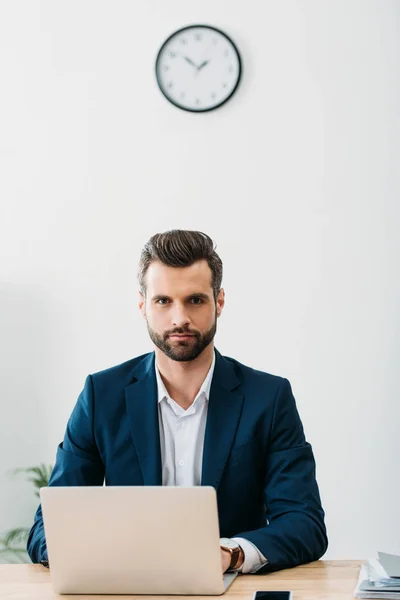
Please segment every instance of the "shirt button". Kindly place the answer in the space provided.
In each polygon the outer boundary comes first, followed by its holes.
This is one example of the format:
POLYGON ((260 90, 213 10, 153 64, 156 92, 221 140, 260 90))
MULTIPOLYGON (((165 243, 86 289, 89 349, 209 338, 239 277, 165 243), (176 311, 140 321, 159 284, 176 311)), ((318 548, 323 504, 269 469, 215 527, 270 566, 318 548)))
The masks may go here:
POLYGON ((182 460, 180 460, 179 463, 180 466, 183 466, 184 465, 184 461, 182 460))

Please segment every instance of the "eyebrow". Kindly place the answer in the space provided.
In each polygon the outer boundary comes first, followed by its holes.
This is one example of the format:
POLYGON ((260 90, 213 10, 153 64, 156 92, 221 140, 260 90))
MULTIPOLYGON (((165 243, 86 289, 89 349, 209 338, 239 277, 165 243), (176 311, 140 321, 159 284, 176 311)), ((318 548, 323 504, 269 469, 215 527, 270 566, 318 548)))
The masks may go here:
MULTIPOLYGON (((208 294, 204 293, 193 293, 186 297, 186 300, 190 299, 194 297, 199 298, 205 300, 209 300, 210 298, 208 294)), ((159 294, 152 297, 152 301, 156 301, 160 299, 169 299, 169 300, 173 299, 166 295, 159 294)))

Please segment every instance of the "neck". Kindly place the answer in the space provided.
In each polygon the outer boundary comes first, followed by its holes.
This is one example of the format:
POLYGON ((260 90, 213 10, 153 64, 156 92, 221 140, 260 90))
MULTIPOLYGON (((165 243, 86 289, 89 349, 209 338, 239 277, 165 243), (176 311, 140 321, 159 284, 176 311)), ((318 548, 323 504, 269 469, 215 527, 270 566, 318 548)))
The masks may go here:
POLYGON ((162 351, 157 348, 155 349, 156 361, 161 377, 170 396, 176 403, 186 410, 194 401, 204 381, 213 361, 214 345, 212 341, 195 360, 189 361, 175 361, 166 356, 162 351))

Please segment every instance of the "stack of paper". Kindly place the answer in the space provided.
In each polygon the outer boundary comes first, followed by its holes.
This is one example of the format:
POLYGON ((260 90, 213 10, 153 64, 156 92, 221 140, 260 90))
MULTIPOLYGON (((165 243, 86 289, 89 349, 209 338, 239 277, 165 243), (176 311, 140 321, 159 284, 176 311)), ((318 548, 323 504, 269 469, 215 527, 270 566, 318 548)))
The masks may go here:
POLYGON ((400 600, 400 556, 378 552, 378 559, 369 559, 366 564, 362 566, 357 586, 354 592, 355 597, 364 599, 373 598, 380 598, 390 600, 400 600))

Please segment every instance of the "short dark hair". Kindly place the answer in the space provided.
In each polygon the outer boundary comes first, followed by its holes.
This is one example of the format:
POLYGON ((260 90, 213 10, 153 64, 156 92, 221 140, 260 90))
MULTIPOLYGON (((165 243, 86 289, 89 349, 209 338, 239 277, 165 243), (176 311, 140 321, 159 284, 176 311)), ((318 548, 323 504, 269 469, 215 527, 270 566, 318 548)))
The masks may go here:
POLYGON ((144 296, 146 293, 146 285, 145 276, 148 268, 151 263, 157 260, 168 266, 175 267, 181 267, 190 266, 196 262, 203 259, 207 260, 212 276, 211 283, 215 302, 221 288, 223 271, 223 265, 221 259, 215 251, 216 246, 211 238, 206 234, 200 231, 184 230, 171 230, 166 232, 154 234, 145 245, 142 251, 139 264, 138 276, 140 291, 144 296))

